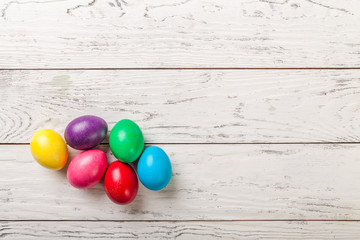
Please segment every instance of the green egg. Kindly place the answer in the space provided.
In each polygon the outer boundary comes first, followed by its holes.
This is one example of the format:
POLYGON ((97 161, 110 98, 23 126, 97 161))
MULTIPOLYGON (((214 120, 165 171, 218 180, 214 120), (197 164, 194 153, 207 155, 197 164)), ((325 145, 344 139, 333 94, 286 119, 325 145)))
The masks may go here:
POLYGON ((127 119, 123 119, 116 124, 110 132, 109 141, 110 148, 114 156, 118 159, 123 162, 128 163, 132 162, 139 158, 144 148, 144 138, 141 130, 137 124, 132 121, 127 119))

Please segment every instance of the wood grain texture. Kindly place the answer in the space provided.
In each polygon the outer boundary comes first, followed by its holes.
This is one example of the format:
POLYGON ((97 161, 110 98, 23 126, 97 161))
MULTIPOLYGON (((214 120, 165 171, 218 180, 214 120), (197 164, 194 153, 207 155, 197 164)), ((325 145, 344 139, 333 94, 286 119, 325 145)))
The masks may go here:
POLYGON ((197 70, 157 71, 151 70, 133 71, 129 70, 117 71, 95 70, 93 71, 0 71, 1 104, 0 109, 0 143, 28 143, 35 131, 44 128, 54 129, 62 134, 67 124, 75 117, 86 114, 93 114, 103 117, 109 124, 109 130, 118 121, 124 118, 132 119, 138 123, 144 132, 146 143, 227 143, 332 142, 360 142, 359 130, 360 122, 357 116, 360 110, 360 70, 197 70))
POLYGON ((356 0, 307 0, 245 1, 231 0, 227 1, 189 0, 166 1, 162 0, 150 1, 134 1, 112 0, 105 1, 89 0, 48 0, 44 1, 28 0, 1 0, 0 5, 0 68, 153 68, 172 67, 177 68, 210 67, 258 67, 263 68, 296 67, 360 67, 360 11, 360 2, 356 0))
POLYGON ((336 239, 343 240, 357 239, 360 233, 360 222, 308 222, 304 221, 268 222, 80 222, 72 221, 70 222, 0 222, 0 238, 5 239, 78 239, 82 238, 87 239, 210 239, 238 239, 247 240, 262 239, 277 240, 281 239, 304 240, 311 240, 315 239, 320 240, 336 239))
MULTIPOLYGON (((79 190, 74 188, 67 182, 65 170, 56 172, 43 168, 32 159, 28 145, 0 145, 0 176, 7 176, 0 178, 0 220, 170 220, 252 220, 283 219, 306 220, 312 219, 331 220, 360 220, 360 201, 359 180, 360 144, 331 145, 327 144, 303 145, 292 144, 288 145, 273 144, 269 145, 256 144, 242 145, 170 144, 172 145, 160 145, 170 156, 173 166, 173 176, 167 188, 159 192, 154 192, 146 189, 140 184, 139 194, 132 204, 125 206, 116 205, 109 200, 104 192, 102 184, 96 185, 93 189, 79 190)), ((110 161, 115 161, 107 146, 103 144, 102 149, 108 153, 110 161)), ((78 152, 71 150, 71 157, 78 152)))

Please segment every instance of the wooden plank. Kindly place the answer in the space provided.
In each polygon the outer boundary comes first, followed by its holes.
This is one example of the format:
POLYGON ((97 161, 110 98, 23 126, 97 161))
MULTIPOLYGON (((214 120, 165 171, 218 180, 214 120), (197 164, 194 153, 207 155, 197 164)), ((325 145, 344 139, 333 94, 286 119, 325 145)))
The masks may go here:
POLYGON ((177 68, 210 67, 255 67, 268 68, 291 67, 360 67, 360 11, 360 4, 359 0, 329 1, 246 1, 230 0, 202 1, 178 0, 169 2, 161 0, 151 1, 133 1, 111 0, 107 1, 87 0, 52 0, 48 1, 2 0, 0 4, 0 68, 153 68, 172 67, 177 68))
MULTIPOLYGON (((141 186, 137 197, 132 204, 125 206, 116 205, 109 200, 104 192, 102 184, 88 190, 79 190, 74 188, 67 182, 65 170, 56 172, 42 168, 32 159, 28 145, 0 145, 0 202, 0 220, 170 220, 252 220, 283 219, 306 220, 314 219, 329 220, 359 220, 360 208, 359 174, 358 170, 360 146, 356 144, 334 145, 325 144, 303 145, 292 144, 288 145, 272 144, 268 145, 256 144, 225 145, 193 144, 160 145, 170 156, 173 166, 173 177, 167 188, 159 192, 153 192, 141 186)), ((108 152, 110 161, 115 161, 108 151, 108 146, 104 145, 101 148, 108 152)), ((72 150, 71 156, 77 153, 72 150)))
POLYGON ((277 240, 281 239, 304 240, 311 240, 315 239, 319 240, 336 239, 342 240, 357 239, 360 233, 360 222, 308 222, 304 221, 248 222, 100 222, 80 222, 72 221, 70 222, 0 222, 0 238, 5 239, 78 239, 82 238, 89 239, 112 239, 116 238, 125 239, 207 239, 241 239, 245 240, 262 239, 277 240))
POLYGON ((276 143, 283 142, 359 142, 360 136, 358 130, 360 126, 356 113, 360 110, 359 100, 360 90, 360 70, 194 70, 160 71, 156 70, 130 71, 100 71, 0 71, 1 104, 0 109, 0 143, 28 143, 36 130, 43 128, 53 129, 62 134, 67 124, 78 115, 91 114, 99 115, 108 121, 110 130, 117 121, 126 118, 133 119, 141 126, 147 143, 243 143, 266 142, 276 143))

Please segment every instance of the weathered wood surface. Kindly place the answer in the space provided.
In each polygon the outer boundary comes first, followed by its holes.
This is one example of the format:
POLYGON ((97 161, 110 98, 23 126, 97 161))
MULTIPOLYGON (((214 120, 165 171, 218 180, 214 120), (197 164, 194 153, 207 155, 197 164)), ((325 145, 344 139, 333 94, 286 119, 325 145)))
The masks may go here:
POLYGON ((296 0, 254 1, 223 0, 209 1, 205 0, 147 1, 138 0, 134 1, 112 0, 107 1, 87 0, 49 0, 45 1, 23 0, 1 0, 0 5, 0 68, 147 68, 178 67, 182 68, 207 67, 258 67, 263 68, 296 67, 360 67, 360 30, 359 26, 360 16, 360 2, 356 0, 313 0, 300 1, 296 0))
MULTIPOLYGON (((359 222, 326 221, 331 220, 360 220, 360 197, 359 184, 360 144, 307 144, 330 142, 359 142, 360 58, 360 0, 220 1, 194 0, 156 1, 92 0, 1 0, 0 5, 0 70, 0 165, 0 239, 7 239, 125 238, 222 239, 357 239, 360 234, 359 222), (141 186, 136 201, 128 206, 116 206, 107 198, 101 184, 92 189, 83 191, 72 188, 66 180, 66 171, 52 172, 41 167, 32 159, 28 144, 34 131, 43 128, 50 128, 62 133, 67 124, 75 115, 96 114, 106 118, 110 128, 121 118, 134 119, 143 129, 147 143, 160 143, 172 158, 174 173, 169 186, 161 192, 152 192, 141 186), (268 70, 217 70, 213 68, 259 68, 268 70), (353 68, 346 70, 316 70, 295 68, 353 68), (321 221, 255 221, 251 220, 325 220, 321 221), (73 70, 36 71, 40 69, 79 69, 73 70), (6 69, 31 69, 35 71, 6 71, 6 69), (252 143, 308 143, 304 144, 256 144, 252 143), (181 68, 210 68, 199 70, 178 70, 181 68), (269 68, 293 68, 293 70, 269 70, 269 68), (84 69, 103 69, 90 72, 84 69), (140 70, 153 67, 158 70, 140 70)), ((101 145, 109 157, 113 161, 107 145, 101 145)), ((78 152, 71 150, 71 157, 78 152)))
POLYGON ((75 221, 65 222, 33 222, 0 222, 0 238, 5 239, 78 239, 82 238, 87 239, 210 239, 240 239, 245 240, 264 239, 275 240, 284 239, 301 240, 323 240, 334 239, 343 240, 358 239, 360 232, 360 222, 305 222, 307 221, 265 222, 260 221, 254 222, 79 222, 75 221))
MULTIPOLYGON (((284 219, 307 220, 311 219, 332 220, 360 220, 360 193, 357 181, 359 179, 360 145, 356 144, 331 145, 327 144, 302 145, 292 144, 285 145, 277 144, 264 145, 260 144, 215 144, 190 144, 161 145, 169 155, 173 164, 173 177, 167 188, 159 192, 153 192, 141 186, 137 197, 132 204, 125 206, 116 205, 109 200, 104 192, 102 184, 98 184, 94 189, 80 190, 71 187, 66 178, 66 171, 55 172, 43 168, 32 159, 28 145, 0 145, 0 156, 0 220, 175 220, 253 220, 284 219)), ((107 145, 103 145, 102 149, 108 152, 111 162, 115 158, 109 154, 107 145)), ((72 156, 77 152, 71 150, 72 156)))
POLYGON ((360 142, 359 130, 360 122, 357 116, 360 110, 360 70, 210 70, 176 70, 108 71, 104 70, 88 71, 0 71, 1 104, 0 109, 0 143, 29 143, 34 132, 42 128, 54 129, 62 134, 66 126, 74 117, 85 114, 93 114, 101 116, 109 122, 109 130, 118 121, 124 118, 131 118, 141 126, 147 143, 249 143, 264 142, 268 143, 291 142, 360 142))

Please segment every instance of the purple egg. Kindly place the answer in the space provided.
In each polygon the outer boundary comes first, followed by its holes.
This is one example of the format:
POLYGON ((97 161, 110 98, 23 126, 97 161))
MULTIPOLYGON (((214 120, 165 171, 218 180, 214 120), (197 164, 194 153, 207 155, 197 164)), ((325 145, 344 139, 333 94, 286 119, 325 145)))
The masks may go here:
POLYGON ((66 128, 64 136, 67 143, 69 145, 73 148, 80 150, 84 150, 92 148, 99 144, 103 141, 107 134, 108 128, 107 124, 105 120, 99 117, 90 115, 86 115, 77 118, 70 122, 66 128))

